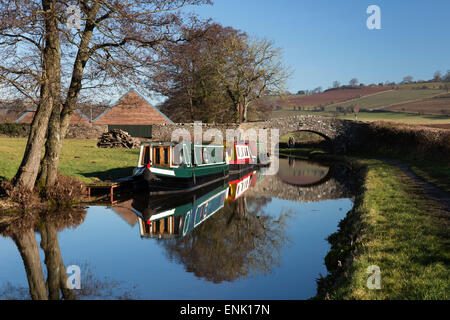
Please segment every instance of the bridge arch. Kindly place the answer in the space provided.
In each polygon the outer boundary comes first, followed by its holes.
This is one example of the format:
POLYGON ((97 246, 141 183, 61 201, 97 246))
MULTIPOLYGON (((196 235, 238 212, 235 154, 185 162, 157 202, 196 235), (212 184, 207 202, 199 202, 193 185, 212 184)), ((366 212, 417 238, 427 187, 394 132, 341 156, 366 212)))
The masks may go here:
POLYGON ((333 140, 325 134, 314 130, 308 129, 300 129, 286 134, 282 136, 280 133, 280 140, 279 147, 287 147, 289 137, 293 137, 296 145, 299 146, 303 145, 304 146, 311 146, 316 147, 327 150, 329 152, 334 152, 333 140), (302 135, 302 133, 309 133, 313 135, 302 135))

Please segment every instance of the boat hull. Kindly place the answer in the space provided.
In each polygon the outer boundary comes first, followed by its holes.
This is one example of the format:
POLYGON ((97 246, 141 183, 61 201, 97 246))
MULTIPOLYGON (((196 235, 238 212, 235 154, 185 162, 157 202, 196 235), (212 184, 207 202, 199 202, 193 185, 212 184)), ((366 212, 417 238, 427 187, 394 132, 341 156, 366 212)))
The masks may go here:
POLYGON ((229 172, 232 173, 240 172, 244 171, 249 170, 255 167, 256 164, 248 163, 245 163, 241 164, 229 164, 229 172))
POLYGON ((146 187, 150 194, 154 195, 161 194, 168 194, 184 192, 191 192, 228 178, 229 174, 228 169, 223 170, 215 173, 205 175, 197 176, 193 173, 192 177, 180 177, 164 176, 156 174, 145 168, 141 175, 135 177, 146 187))

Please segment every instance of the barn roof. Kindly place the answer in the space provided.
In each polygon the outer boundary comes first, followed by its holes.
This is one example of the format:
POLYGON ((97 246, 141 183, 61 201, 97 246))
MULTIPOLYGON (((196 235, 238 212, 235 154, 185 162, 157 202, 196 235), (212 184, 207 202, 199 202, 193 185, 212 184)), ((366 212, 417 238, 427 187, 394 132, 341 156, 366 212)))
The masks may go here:
MULTIPOLYGON (((73 114, 72 114, 70 122, 72 124, 86 124, 90 123, 89 119, 82 111, 78 109, 77 108, 73 114)), ((33 119, 35 111, 36 111, 34 107, 33 109, 30 109, 23 113, 20 117, 14 121, 18 123, 22 122, 27 123, 31 123, 33 119)))
POLYGON ((93 123, 104 124, 150 124, 163 122, 174 123, 170 119, 157 108, 151 105, 140 93, 133 89, 131 89, 125 94, 114 104, 99 115, 93 120, 93 123), (122 113, 118 110, 116 115, 110 115, 118 108, 126 108, 136 112, 143 111, 145 112, 138 117, 134 116, 133 112, 122 113), (153 112, 153 114, 146 112, 147 108, 153 112), (126 118, 131 115, 135 117, 128 119, 126 118), (111 122, 122 122, 120 123, 109 123, 111 122), (155 120, 155 114, 157 115, 155 120), (120 121, 118 118, 120 115, 120 121), (143 122, 141 123, 135 123, 137 122, 143 122))

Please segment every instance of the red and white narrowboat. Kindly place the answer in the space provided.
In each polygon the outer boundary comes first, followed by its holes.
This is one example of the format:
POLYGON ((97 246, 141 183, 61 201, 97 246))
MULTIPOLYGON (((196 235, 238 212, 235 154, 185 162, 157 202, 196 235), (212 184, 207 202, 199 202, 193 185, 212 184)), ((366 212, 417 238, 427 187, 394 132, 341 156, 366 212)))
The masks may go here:
POLYGON ((230 172, 236 171, 240 171, 249 168, 252 164, 252 158, 248 143, 238 142, 239 143, 227 144, 225 145, 226 153, 226 163, 228 164, 230 172))

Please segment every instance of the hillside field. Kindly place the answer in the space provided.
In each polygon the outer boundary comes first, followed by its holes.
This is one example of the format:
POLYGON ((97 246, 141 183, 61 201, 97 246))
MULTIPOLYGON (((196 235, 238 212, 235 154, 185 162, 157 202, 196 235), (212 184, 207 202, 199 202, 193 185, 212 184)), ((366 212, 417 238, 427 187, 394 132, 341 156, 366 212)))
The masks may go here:
POLYGON ((439 115, 450 115, 450 94, 445 94, 430 98, 412 102, 406 103, 401 103, 389 106, 382 108, 382 110, 386 110, 398 112, 407 112, 428 114, 439 115))
MULTIPOLYGON (((417 100, 428 99, 438 95, 445 94, 445 90, 431 89, 422 89, 418 90, 408 89, 398 89, 384 92, 374 95, 364 97, 354 100, 343 103, 337 104, 342 107, 349 107, 356 104, 360 109, 374 110, 387 108, 392 105, 402 103, 406 106, 406 104, 417 101, 417 100)), ((330 110, 335 110, 336 104, 328 107, 326 108, 330 110)), ((405 109, 404 112, 412 112, 412 110, 405 109)))
POLYGON ((391 121, 397 121, 405 123, 428 124, 447 127, 450 122, 450 95, 448 91, 449 83, 437 82, 403 84, 391 86, 374 86, 333 89, 319 94, 303 95, 289 95, 281 97, 267 97, 265 103, 272 107, 272 118, 276 118, 302 114, 311 114, 338 117, 348 119, 353 117, 349 112, 355 105, 359 107, 360 113, 359 120, 368 121, 386 120, 391 121))
POLYGON ((371 87, 359 87, 352 89, 349 88, 332 90, 318 94, 304 95, 292 95, 280 97, 270 97, 266 98, 268 104, 275 108, 279 105, 282 109, 293 110, 293 107, 307 107, 324 106, 349 100, 358 98, 363 96, 370 95, 389 90, 392 90, 392 87, 380 86, 375 86, 371 87))

